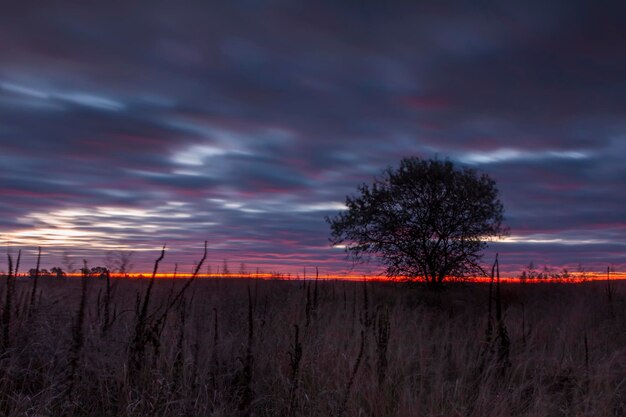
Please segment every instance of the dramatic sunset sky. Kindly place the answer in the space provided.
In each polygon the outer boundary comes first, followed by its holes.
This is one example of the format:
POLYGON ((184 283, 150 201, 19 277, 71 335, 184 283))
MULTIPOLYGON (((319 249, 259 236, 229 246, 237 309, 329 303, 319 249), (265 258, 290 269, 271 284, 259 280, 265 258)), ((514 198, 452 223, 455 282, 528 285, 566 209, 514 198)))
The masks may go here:
MULTIPOLYGON (((209 241, 209 262, 216 266, 226 258, 234 271, 244 261, 251 269, 300 271, 304 265, 329 273, 349 268, 341 250, 328 247, 329 229, 323 218, 340 210, 346 195, 407 155, 448 159, 489 173, 498 183, 511 232, 507 241, 492 244, 487 256, 500 251, 503 267, 513 272, 532 260, 539 265, 626 269, 626 12, 608 3, 585 1, 499 1, 436 2, 368 1, 247 1, 214 2, 18 2, 4 6, 0 18, 0 242, 3 252, 23 249, 25 269, 33 266, 36 246, 43 246, 45 268, 58 264, 62 252, 99 265, 108 249, 135 249, 134 270, 147 270, 164 241, 170 249, 162 265, 170 271, 176 261, 185 269, 200 257, 203 240, 209 241)), ((376 273, 376 264, 358 270, 376 273)))

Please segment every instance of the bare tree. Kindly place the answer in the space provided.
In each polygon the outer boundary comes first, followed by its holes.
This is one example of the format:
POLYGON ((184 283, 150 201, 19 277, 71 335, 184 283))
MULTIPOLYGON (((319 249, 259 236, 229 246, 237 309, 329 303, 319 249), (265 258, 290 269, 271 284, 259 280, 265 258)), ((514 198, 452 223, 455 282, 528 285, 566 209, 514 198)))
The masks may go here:
POLYGON ((105 262, 106 268, 113 272, 116 272, 124 276, 126 276, 131 270, 133 266, 132 262, 132 256, 134 253, 133 251, 117 250, 107 252, 105 262))
POLYGON ((74 273, 77 271, 76 267, 76 263, 74 259, 70 256, 68 252, 64 252, 62 258, 62 265, 67 273, 74 273))

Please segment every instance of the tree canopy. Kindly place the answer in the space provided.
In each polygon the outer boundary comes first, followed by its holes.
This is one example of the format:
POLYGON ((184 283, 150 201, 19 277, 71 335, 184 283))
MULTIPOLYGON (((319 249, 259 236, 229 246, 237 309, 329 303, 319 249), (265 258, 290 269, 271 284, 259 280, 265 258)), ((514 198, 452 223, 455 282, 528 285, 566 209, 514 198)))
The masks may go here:
POLYGON ((458 168, 451 161, 429 160, 414 157, 403 159, 397 169, 387 168, 380 177, 375 179, 372 185, 363 184, 358 187, 358 194, 346 197, 346 210, 326 219, 331 228, 331 245, 344 245, 347 256, 356 262, 366 262, 374 255, 386 268, 387 277, 404 277, 411 280, 423 280, 434 285, 440 284, 448 277, 464 277, 482 273, 480 261, 488 240, 506 233, 506 228, 502 225, 504 209, 494 180, 487 175, 470 168, 458 168))

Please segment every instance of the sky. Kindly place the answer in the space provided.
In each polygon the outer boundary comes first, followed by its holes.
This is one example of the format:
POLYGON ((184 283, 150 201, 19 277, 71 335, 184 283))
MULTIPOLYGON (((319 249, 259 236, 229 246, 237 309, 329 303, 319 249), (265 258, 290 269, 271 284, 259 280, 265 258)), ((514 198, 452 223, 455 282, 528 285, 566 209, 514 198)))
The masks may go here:
MULTIPOLYGON (((5 7, 0 17, 0 245, 12 255, 22 248, 24 265, 33 265, 37 246, 42 246, 44 267, 58 265, 63 255, 101 265, 108 251, 133 250, 134 271, 148 270, 164 242, 168 247, 163 270, 190 268, 201 257, 203 241, 208 240, 208 261, 214 270, 226 259, 232 271, 241 268, 295 272, 318 266, 322 274, 347 271, 352 266, 340 249, 329 246, 329 228, 323 217, 340 211, 347 196, 404 157, 441 158, 488 173, 497 181, 511 234, 505 241, 490 244, 485 263, 498 251, 503 268, 514 273, 530 262, 551 268, 626 269, 626 30, 618 2, 545 1, 387 2, 360 0, 307 2, 234 0, 226 2, 46 2, 31 8, 25 1, 5 7)), ((376 273, 382 269, 374 264, 355 267, 358 273, 376 273)))

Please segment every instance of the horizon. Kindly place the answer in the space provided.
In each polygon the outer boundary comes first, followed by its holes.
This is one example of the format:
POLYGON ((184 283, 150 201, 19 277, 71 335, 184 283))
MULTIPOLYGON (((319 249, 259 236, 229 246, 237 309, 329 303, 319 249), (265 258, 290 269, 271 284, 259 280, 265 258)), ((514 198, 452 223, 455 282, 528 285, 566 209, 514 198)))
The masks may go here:
POLYGON ((537 269, 604 271, 626 271, 626 167, 622 161, 626 151, 626 58, 622 52, 626 39, 626 28, 620 18, 626 6, 595 7, 582 1, 488 3, 480 8, 471 4, 344 4, 279 1, 264 4, 245 1, 220 4, 138 5, 76 5, 64 1, 34 9, 17 3, 0 15, 0 184, 0 247, 14 258, 21 249, 23 266, 35 267, 38 246, 42 248, 42 267, 62 266, 65 253, 78 265, 105 266, 108 251, 132 251, 133 271, 149 271, 164 242, 168 245, 162 271, 189 271, 202 255, 202 242, 208 241, 208 262, 214 270, 226 261, 234 272, 244 263, 248 269, 294 274, 317 267, 325 274, 375 275, 383 269, 374 262, 353 267, 341 248, 329 246, 330 228, 323 219, 345 209, 345 198, 404 157, 439 158, 486 173, 497 182, 510 235, 489 245, 483 260, 487 266, 499 252, 504 274, 517 275, 533 261, 537 269))
MULTIPOLYGON (((244 261, 233 265, 224 260, 219 262, 206 259, 195 276, 199 278, 236 278, 298 280, 340 280, 357 281, 362 280, 406 282, 411 280, 420 281, 420 278, 407 280, 405 276, 395 277, 388 277, 382 272, 368 273, 358 272, 358 267, 339 270, 325 270, 315 266, 303 266, 299 269, 285 269, 280 266, 264 269, 244 261), (222 272, 225 266, 229 272, 222 272)), ((502 267, 500 279, 506 282, 540 283, 551 282, 581 283, 591 281, 626 280, 626 272, 609 266, 597 270, 585 268, 581 263, 572 269, 564 268, 559 269, 544 265, 528 264, 522 270, 512 271, 502 267)), ((67 266, 57 263, 45 263, 45 252, 42 251, 40 270, 52 277, 51 268, 60 268, 66 277, 82 277, 81 269, 84 261, 88 269, 105 268, 109 273, 111 278, 151 278, 153 265, 149 269, 137 270, 131 262, 126 272, 115 271, 113 265, 107 265, 106 257, 102 262, 91 262, 87 259, 72 259, 73 269, 68 271, 67 266)), ((165 278, 188 279, 193 277, 198 262, 186 267, 175 263, 167 262, 167 250, 164 259, 160 262, 155 278, 165 278)), ((20 253, 20 268, 17 276, 28 277, 37 264, 37 250, 29 256, 20 253), (33 261, 32 265, 25 264, 29 259, 33 261)), ((490 276, 473 275, 463 278, 449 277, 445 280, 456 281, 481 282, 491 280, 490 276)), ((8 272, 0 265, 0 277, 8 272)), ((10 254, 15 268, 17 258, 10 254)))
MULTIPOLYGON (((348 272, 337 274, 324 273, 318 275, 314 274, 296 273, 254 271, 242 274, 234 272, 226 274, 222 273, 199 273, 195 276, 193 272, 159 272, 153 277, 158 280, 169 279, 178 280, 201 279, 239 279, 293 281, 339 281, 358 282, 367 281, 403 283, 424 281, 419 279, 412 280, 405 277, 395 277, 391 278, 383 275, 374 275, 352 274, 348 272)), ((510 274, 494 277, 494 282, 508 283, 525 285, 540 284, 582 284, 591 282, 626 281, 626 272, 620 271, 611 271, 610 274, 600 272, 588 271, 581 273, 568 271, 569 275, 565 277, 557 276, 550 276, 530 278, 523 278, 510 274)), ((148 279, 152 278, 152 272, 145 272, 113 273, 108 274, 111 279, 148 279)), ((460 283, 489 283, 493 279, 489 276, 473 276, 463 278, 447 277, 445 282, 460 283)), ((63 278, 80 278, 84 276, 82 272, 64 273, 63 278)), ((48 275, 40 275, 39 278, 58 279, 49 270, 42 268, 47 271, 48 275)), ((20 271, 16 277, 25 278, 30 278, 29 272, 20 271)), ((91 275, 89 279, 102 279, 105 277, 91 275)), ((0 270, 0 277, 6 273, 0 270)))

